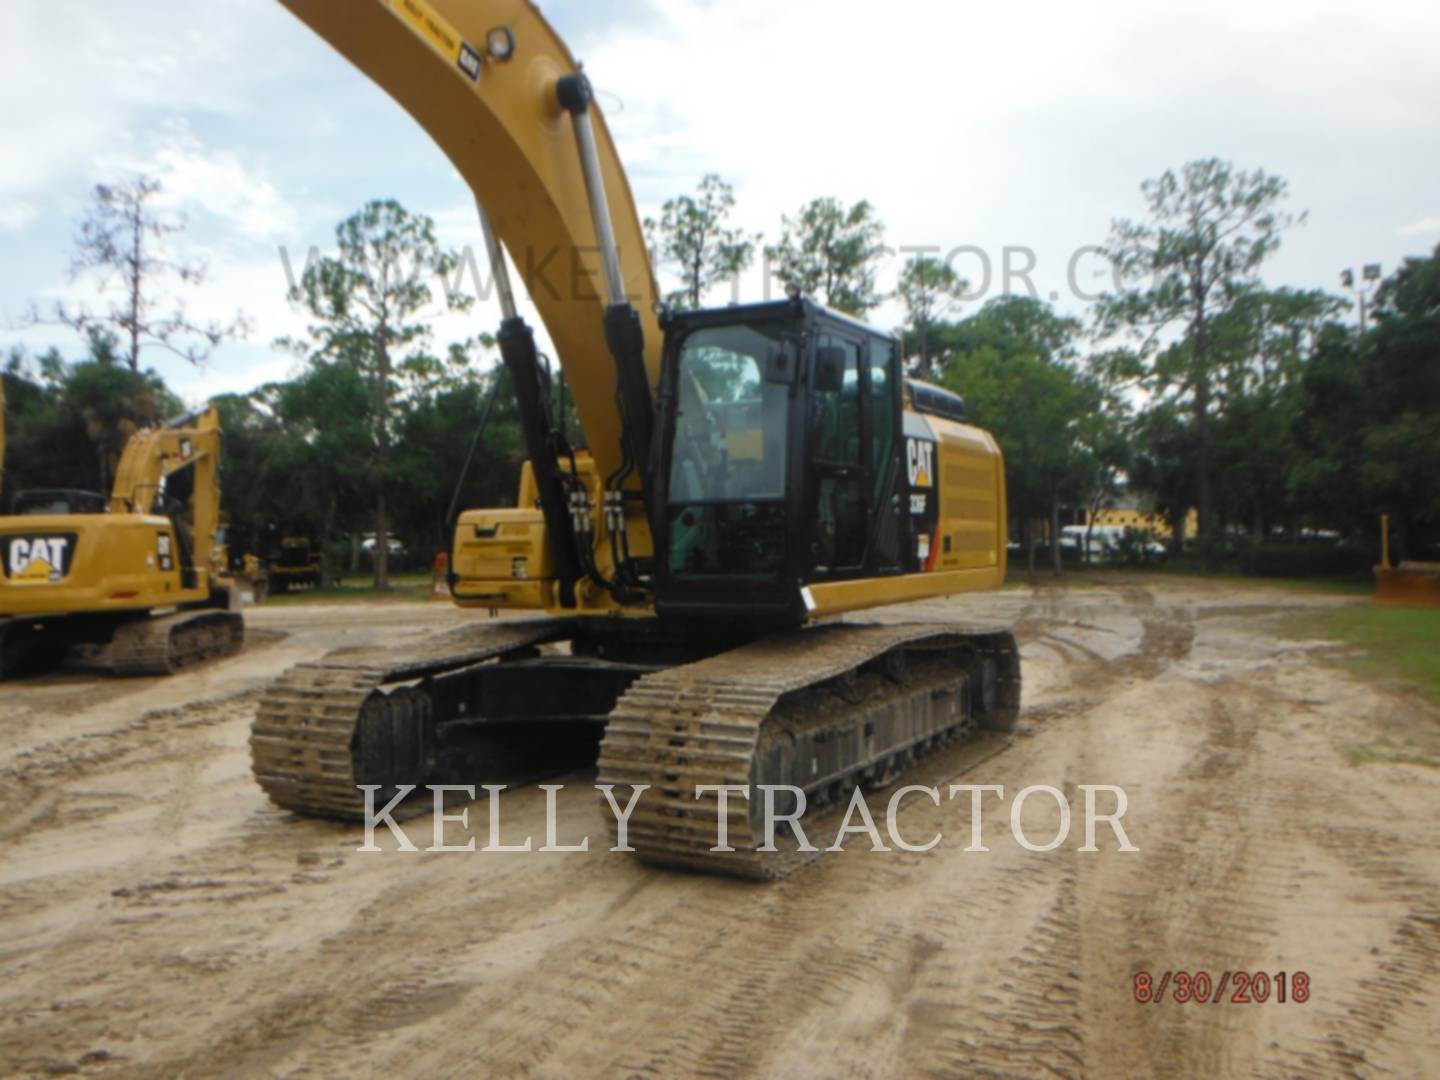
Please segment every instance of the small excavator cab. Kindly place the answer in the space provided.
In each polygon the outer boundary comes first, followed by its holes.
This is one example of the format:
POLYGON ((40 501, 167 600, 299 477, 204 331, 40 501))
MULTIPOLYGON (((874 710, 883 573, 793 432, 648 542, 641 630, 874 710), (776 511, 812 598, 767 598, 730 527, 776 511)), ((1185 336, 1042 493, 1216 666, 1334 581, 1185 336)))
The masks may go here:
POLYGON ((107 512, 108 498, 101 493, 74 489, 28 489, 15 493, 10 513, 17 516, 84 514, 95 514, 107 512))
POLYGON ((805 300, 676 314, 668 321, 659 410, 660 435, 652 473, 657 500, 657 606, 662 613, 795 620, 806 614, 803 586, 815 580, 843 580, 897 571, 899 512, 891 497, 895 481, 895 436, 900 420, 898 353, 892 339, 805 300))

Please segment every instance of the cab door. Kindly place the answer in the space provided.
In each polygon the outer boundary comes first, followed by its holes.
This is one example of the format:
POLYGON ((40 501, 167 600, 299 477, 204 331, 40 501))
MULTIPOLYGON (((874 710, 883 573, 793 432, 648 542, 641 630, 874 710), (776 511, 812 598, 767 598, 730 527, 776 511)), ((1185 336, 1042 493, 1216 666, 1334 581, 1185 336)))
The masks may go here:
POLYGON ((864 389, 868 373, 863 369, 864 345, 862 338, 827 328, 818 333, 812 355, 809 385, 809 463, 814 494, 810 519, 810 568, 816 578, 852 577, 864 568, 869 532, 872 472, 864 389))
POLYGON ((876 337, 867 341, 868 369, 864 387, 865 425, 871 450, 872 492, 868 569, 877 574, 898 573, 902 570, 901 552, 907 548, 904 530, 906 515, 902 504, 901 483, 904 473, 900 465, 900 432, 902 423, 901 374, 899 344, 892 339, 876 337))

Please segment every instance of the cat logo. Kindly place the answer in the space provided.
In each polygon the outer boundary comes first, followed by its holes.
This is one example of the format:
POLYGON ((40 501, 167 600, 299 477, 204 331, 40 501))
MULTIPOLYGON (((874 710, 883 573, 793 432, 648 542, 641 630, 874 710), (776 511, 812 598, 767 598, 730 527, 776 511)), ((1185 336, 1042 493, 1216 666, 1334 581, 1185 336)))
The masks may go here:
POLYGON ((908 437, 907 442, 908 475, 910 487, 929 487, 933 485, 933 457, 935 446, 933 442, 908 437))
POLYGON ((481 56, 468 42, 461 42, 460 51, 457 59, 457 63, 462 72, 473 81, 477 81, 481 71, 481 56))
POLYGON ((18 536, 10 539, 5 561, 6 574, 14 582, 34 584, 58 583, 65 577, 73 536, 18 536))

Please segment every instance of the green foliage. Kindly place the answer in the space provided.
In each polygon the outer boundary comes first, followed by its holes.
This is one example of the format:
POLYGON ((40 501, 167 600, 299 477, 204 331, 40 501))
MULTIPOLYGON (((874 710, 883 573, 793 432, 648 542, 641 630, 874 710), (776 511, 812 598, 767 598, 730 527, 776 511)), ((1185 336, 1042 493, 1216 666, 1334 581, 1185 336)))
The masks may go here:
POLYGON ((1263 578, 1322 579, 1345 579, 1365 582, 1368 588, 1373 588, 1373 568, 1376 553, 1372 550, 1327 543, 1311 542, 1307 543, 1274 543, 1242 550, 1234 564, 1245 574, 1263 578))
POLYGON ((1005 356, 1025 354, 1037 356, 1048 361, 1068 361, 1074 358, 1082 327, 1077 319, 1060 315, 1047 303, 1027 296, 1007 295, 991 299, 974 315, 956 322, 939 322, 932 327, 935 349, 942 360, 949 355, 969 353, 988 347, 1005 356))
POLYGON ((1149 493, 1155 509, 1171 526, 1173 547, 1178 550, 1188 509, 1195 504, 1194 472, 1191 455, 1193 439, 1189 417, 1175 405, 1165 404, 1145 409, 1135 420, 1130 430, 1134 450, 1129 475, 1130 487, 1149 493))
POLYGON ((362 372, 347 364, 317 364, 291 382, 268 388, 265 397, 284 435, 270 441, 267 457, 274 476, 283 478, 284 508, 278 508, 272 520, 309 522, 322 549, 328 548, 331 536, 340 525, 358 530, 363 520, 360 509, 371 490, 373 477, 374 437, 371 388, 362 372))
MULTIPOLYGON (((1036 522, 1067 510, 1097 509, 1122 486, 1168 519, 1178 537, 1191 506, 1207 507, 1213 547, 1232 543, 1231 564, 1256 573, 1341 572, 1370 557, 1378 514, 1393 515, 1395 557, 1434 557, 1440 528, 1440 254, 1408 259, 1378 290, 1372 318, 1362 332, 1336 322, 1343 302, 1323 292, 1265 286, 1262 265, 1295 217, 1280 210, 1285 182, 1210 159, 1144 184, 1148 215, 1142 223, 1116 221, 1109 253, 1130 284, 1096 305, 1094 350, 1082 357, 1082 324, 1027 296, 996 298, 964 319, 949 319, 966 286, 937 258, 912 258, 900 276, 912 362, 965 398, 974 421, 993 431, 1006 456, 1011 514, 1025 540, 1036 522), (1341 530, 1344 545, 1302 544, 1301 526, 1341 530)), ((276 534, 305 535, 333 557, 345 552, 344 536, 395 529, 420 563, 448 544, 446 511, 493 387, 496 405, 460 494, 461 507, 513 503, 523 449, 506 373, 491 360, 491 338, 431 346, 429 324, 435 278, 455 271, 456 256, 439 245, 430 219, 378 200, 338 225, 336 254, 310 266, 291 296, 311 317, 306 340, 279 342, 307 361, 294 379, 216 400, 227 437, 221 485, 234 554, 265 553, 276 534)), ((82 359, 12 350, 4 368, 8 415, 7 494, 30 486, 106 489, 128 435, 183 410, 155 373, 131 368, 137 351, 122 313, 81 323, 88 352, 82 359)), ((843 310, 861 315, 879 301, 874 273, 882 232, 869 204, 817 199, 786 220, 782 240, 766 251, 784 280, 843 310)), ((729 225, 734 194, 712 174, 694 192, 665 202, 661 222, 647 224, 685 284, 672 303, 695 306, 711 286, 749 262, 755 240, 729 225)), ((88 235, 96 252, 119 241, 96 226, 88 235)), ((570 401, 565 406, 572 438, 582 441, 570 401)))
MULTIPOLYGON (((1090 409, 1076 418, 1073 428, 1075 439, 1069 476, 1069 497, 1071 505, 1087 512, 1087 520, 1092 520, 1096 512, 1113 501, 1134 461, 1131 426, 1132 420, 1129 405, 1102 376, 1096 374, 1093 369, 1084 376, 1086 391, 1085 403, 1090 409)), ((1087 545, 1082 551, 1082 558, 1088 562, 1090 553, 1087 545)))
POLYGON ((972 420, 993 433, 1005 454, 1011 504, 1020 512, 1042 517, 1047 508, 1051 492, 1062 484, 1071 459, 1071 440, 1065 436, 1094 400, 1075 371, 1030 353, 1006 357, 989 347, 951 358, 942 381, 963 395, 972 420))
POLYGON ((932 332, 936 353, 944 362, 942 381, 963 395, 974 420, 994 433, 1006 457, 1009 505, 1024 540, 1034 539, 1033 522, 1058 516, 1059 505, 1096 510, 1117 488, 1133 459, 1127 404, 1105 377, 1103 364, 1090 372, 1079 363, 1077 349, 1082 329, 1079 320, 1060 315, 1046 302, 1023 296, 1000 296, 986 303, 976 314, 957 322, 936 324, 932 332))
POLYGON ((947 262, 930 256, 917 255, 908 260, 900 275, 898 291, 906 307, 907 319, 907 334, 918 344, 918 367, 927 372, 932 369, 935 356, 930 347, 930 334, 936 323, 962 300, 969 286, 947 262))
POLYGON ((97 491, 108 495, 118 460, 130 435, 141 428, 153 426, 184 411, 181 404, 154 371, 135 372, 114 355, 114 336, 97 331, 91 338, 92 358, 71 363, 53 349, 30 363, 22 352, 13 349, 6 368, 8 450, 6 460, 7 494, 28 488, 69 487, 97 491))
POLYGON ((713 173, 704 176, 695 195, 680 195, 663 203, 660 221, 646 220, 645 226, 649 242, 660 264, 668 263, 677 268, 683 287, 666 294, 666 305, 679 309, 694 309, 701 306, 702 298, 711 286, 737 275, 751 263, 758 237, 727 225, 735 202, 732 186, 713 173))
POLYGON ((1217 158, 1193 161, 1141 185, 1149 216, 1145 221, 1115 220, 1107 254, 1126 287, 1102 297, 1096 307, 1096 329, 1105 336, 1128 330, 1136 345, 1129 364, 1111 373, 1131 379, 1162 409, 1180 405, 1190 412, 1202 546, 1206 557, 1213 546, 1216 523, 1212 493, 1215 450, 1214 413, 1224 410, 1216 396, 1226 352, 1253 354, 1256 338, 1224 324, 1252 324, 1257 316, 1237 313, 1260 289, 1259 268, 1278 247, 1282 230, 1303 219, 1278 208, 1288 190, 1284 180, 1259 170, 1243 171, 1217 158))
POLYGON ((883 298, 876 290, 876 265, 883 251, 883 227, 869 201, 861 200, 847 209, 836 198, 826 196, 807 203, 794 218, 785 215, 780 243, 766 247, 766 257, 775 267, 776 275, 783 284, 819 299, 836 310, 859 316, 878 305, 883 298))
POLYGON ((1289 498, 1288 472, 1296 456, 1295 421, 1301 405, 1300 378, 1324 325, 1342 310, 1343 301, 1321 291, 1247 289, 1214 321, 1215 363, 1213 435, 1216 468, 1223 481, 1219 486, 1217 509, 1226 520, 1248 526, 1252 543, 1261 543, 1275 523, 1293 519, 1302 509, 1289 498))
POLYGON ((468 449, 480 423, 496 380, 500 381, 494 409, 477 450, 478 462, 464 478, 460 507, 514 505, 524 450, 508 375, 499 365, 490 374, 451 385, 425 401, 411 403, 400 420, 395 459, 397 518, 405 523, 414 545, 427 551, 447 550, 450 543, 446 513, 456 486, 460 482, 468 449))
POLYGON ((1121 532, 1115 543, 1118 558, 1127 565, 1134 567, 1149 565, 1157 561, 1154 545, 1158 542, 1154 530, 1128 527, 1121 532))
POLYGON ((291 493, 290 479, 277 471, 270 447, 285 435, 281 424, 271 411, 260 406, 256 395, 230 394, 216 396, 211 403, 219 412, 224 440, 220 474, 223 508, 229 520, 228 539, 233 556, 265 552, 265 526, 276 519, 291 493))
MULTIPOLYGON (((360 377, 369 394, 356 393, 357 382, 343 387, 335 375, 309 388, 305 415, 316 422, 318 431, 367 429, 372 437, 364 455, 346 460, 347 477, 361 461, 368 466, 367 484, 373 501, 377 554, 374 567, 376 588, 385 588, 388 570, 389 498, 397 479, 389 451, 397 428, 396 400, 417 400, 446 377, 445 365, 425 352, 430 327, 421 314, 435 301, 429 281, 454 273, 460 255, 439 246, 430 217, 411 213, 394 200, 374 200, 336 226, 337 256, 323 258, 308 268, 290 295, 312 316, 309 342, 282 341, 277 343, 309 357, 314 367, 342 366, 360 377), (338 405, 348 411, 344 414, 324 412, 338 405)), ((469 308, 470 298, 446 289, 446 305, 455 311, 469 308)), ((322 546, 327 543, 335 515, 332 507, 322 514, 322 546)), ((451 350, 450 358, 463 368, 466 349, 451 350)), ((353 452, 361 449, 354 438, 346 438, 345 449, 353 452)))
MULTIPOLYGON (((336 227, 337 256, 323 258, 309 266, 289 296, 316 320, 309 328, 310 342, 282 339, 281 345, 320 361, 340 361, 373 374, 395 354, 402 355, 429 337, 429 326, 418 315, 435 301, 429 281, 438 276, 452 274, 460 261, 457 253, 441 248, 436 239, 433 220, 422 214, 412 214, 394 200, 372 200, 336 227)), ((458 293, 447 293, 447 303, 452 309, 465 310, 471 301, 458 293)))
POLYGON ((1381 288, 1374 326, 1358 337, 1336 324, 1319 333, 1312 357, 1302 374, 1295 409, 1296 452, 1287 476, 1293 498, 1336 526, 1372 537, 1379 514, 1390 513, 1393 519, 1392 545, 1396 557, 1420 555, 1440 537, 1440 364, 1440 250, 1439 246, 1428 259, 1409 259, 1381 288))
MULTIPOLYGON (((454 270, 455 256, 437 245, 430 219, 408 213, 395 202, 374 202, 337 228, 338 255, 312 265, 292 295, 314 319, 307 341, 279 343, 310 360, 294 379, 215 399, 226 437, 220 482, 233 556, 270 554, 282 535, 304 535, 330 553, 334 535, 381 531, 368 509, 388 494, 405 544, 428 566, 430 554, 447 545, 445 512, 498 369, 482 375, 493 340, 486 335, 450 345, 439 356, 427 348, 431 279, 454 270)), ((71 364, 54 351, 33 360, 13 350, 5 370, 8 421, 7 488, 71 486, 107 490, 113 465, 130 433, 184 411, 154 372, 132 372, 113 335, 98 326, 90 332, 91 359, 71 364)), ((501 505, 514 501, 521 445, 509 391, 503 386, 464 495, 467 505, 501 505)))
POLYGON ((1042 302, 1005 297, 991 301, 974 316, 946 328, 945 341, 974 344, 969 350, 948 351, 941 381, 962 395, 972 420, 993 433, 1005 456, 1009 509, 1027 535, 1034 520, 1052 517, 1063 497, 1073 503, 1087 502, 1095 484, 1112 483, 1125 449, 1100 380, 1061 358, 1070 351, 1079 324, 1060 318, 1042 302))
POLYGON ((1408 257, 1396 273, 1382 283, 1376 298, 1376 318, 1381 321, 1396 316, 1407 318, 1424 318, 1440 315, 1440 244, 1429 257, 1408 257))

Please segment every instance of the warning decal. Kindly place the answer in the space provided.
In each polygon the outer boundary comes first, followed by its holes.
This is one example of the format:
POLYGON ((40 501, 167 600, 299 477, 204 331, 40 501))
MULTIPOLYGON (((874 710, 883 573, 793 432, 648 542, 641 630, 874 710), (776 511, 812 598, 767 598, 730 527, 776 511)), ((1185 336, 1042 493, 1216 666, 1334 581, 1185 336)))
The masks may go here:
POLYGON ((464 41, 457 31, 424 0, 390 0, 390 5, 417 34, 473 82, 478 81, 481 65, 481 57, 478 51, 464 41))

